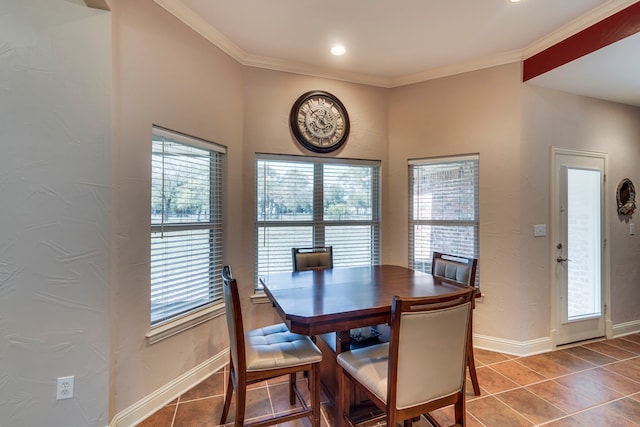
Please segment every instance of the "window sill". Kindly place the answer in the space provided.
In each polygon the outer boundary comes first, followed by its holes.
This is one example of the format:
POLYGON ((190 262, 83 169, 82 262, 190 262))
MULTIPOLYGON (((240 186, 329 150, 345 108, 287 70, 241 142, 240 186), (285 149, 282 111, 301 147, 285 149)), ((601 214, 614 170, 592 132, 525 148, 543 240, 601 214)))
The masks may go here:
POLYGON ((224 303, 219 303, 202 309, 153 328, 146 336, 147 341, 149 344, 153 344, 196 326, 212 319, 220 316, 225 313, 225 307, 224 303))
POLYGON ((252 303, 255 304, 260 304, 271 303, 271 301, 268 297, 264 292, 264 291, 259 290, 254 293, 250 298, 252 303))

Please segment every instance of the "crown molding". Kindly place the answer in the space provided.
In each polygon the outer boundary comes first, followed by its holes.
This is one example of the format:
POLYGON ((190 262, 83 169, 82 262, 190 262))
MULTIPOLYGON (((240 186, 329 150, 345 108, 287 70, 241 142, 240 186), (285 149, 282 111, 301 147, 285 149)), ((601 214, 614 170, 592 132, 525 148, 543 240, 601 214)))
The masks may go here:
POLYGON ((355 83, 387 88, 391 87, 391 83, 390 79, 382 77, 352 72, 326 68, 322 68, 303 63, 299 63, 266 57, 247 55, 243 65, 259 68, 292 73, 316 77, 345 81, 355 83))
POLYGON ((640 2, 636 2, 612 14, 607 16, 582 30, 525 59, 523 63, 523 81, 527 81, 549 71, 569 63, 577 59, 638 33, 640 29, 640 2))
POLYGON ((240 48, 189 8, 180 0, 152 0, 157 4, 207 40, 219 48, 240 63, 244 63, 246 55, 240 48))
POLYGON ((433 69, 410 75, 398 77, 391 80, 391 87, 395 87, 407 85, 435 79, 464 73, 492 67, 516 62, 520 62, 523 58, 523 50, 515 50, 513 51, 504 53, 476 60, 433 69))
POLYGON ((523 59, 526 59, 558 43, 591 26, 637 2, 640 0, 610 0, 582 16, 574 20, 550 34, 542 38, 528 46, 524 49, 523 59))
POLYGON ((241 64, 246 66, 337 80, 386 88, 391 88, 449 76, 505 64, 522 61, 542 51, 635 3, 640 0, 610 0, 586 14, 521 50, 517 50, 481 59, 428 70, 413 74, 389 78, 326 68, 322 69, 312 65, 247 54, 238 46, 214 28, 202 18, 185 5, 181 0, 152 0, 157 4, 241 64))

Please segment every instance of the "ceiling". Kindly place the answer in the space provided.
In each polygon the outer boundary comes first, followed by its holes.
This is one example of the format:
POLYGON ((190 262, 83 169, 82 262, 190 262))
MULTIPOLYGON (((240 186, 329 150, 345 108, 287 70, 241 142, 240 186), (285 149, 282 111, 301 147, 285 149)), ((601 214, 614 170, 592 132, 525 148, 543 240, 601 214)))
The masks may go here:
MULTIPOLYGON (((394 87, 473 70, 524 60, 640 0, 522 0, 518 3, 501 0, 327 0, 320 2, 289 0, 153 0, 244 65, 337 79, 384 87, 394 87), (344 44, 346 55, 337 57, 330 54, 330 47, 336 43, 344 44)), ((640 106, 640 32, 530 80, 534 84, 578 94, 640 106)))

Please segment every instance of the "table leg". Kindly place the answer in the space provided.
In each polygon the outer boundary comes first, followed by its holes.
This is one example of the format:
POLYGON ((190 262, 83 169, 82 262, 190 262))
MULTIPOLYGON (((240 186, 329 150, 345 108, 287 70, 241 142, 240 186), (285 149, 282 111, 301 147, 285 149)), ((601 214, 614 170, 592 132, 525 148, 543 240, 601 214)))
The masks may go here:
POLYGON ((350 334, 350 329, 345 331, 340 331, 336 333, 336 354, 342 353, 350 350, 350 343, 351 339, 350 334))

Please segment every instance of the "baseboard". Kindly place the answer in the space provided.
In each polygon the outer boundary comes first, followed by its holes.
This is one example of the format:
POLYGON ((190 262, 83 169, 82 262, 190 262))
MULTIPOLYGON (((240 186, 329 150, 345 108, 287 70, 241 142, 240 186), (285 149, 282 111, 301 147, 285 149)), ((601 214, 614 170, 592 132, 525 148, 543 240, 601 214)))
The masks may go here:
POLYGON ((640 333, 640 320, 632 321, 614 325, 612 329, 612 336, 615 338, 636 333, 640 333))
MULTIPOLYGON (((498 352, 518 356, 525 356, 542 353, 554 350, 553 341, 551 337, 545 337, 533 340, 522 342, 509 340, 488 336, 473 334, 474 347, 486 350, 498 352)), ((606 326, 607 330, 607 337, 615 338, 637 333, 640 333, 640 320, 633 321, 614 325, 609 321, 606 326)))
POLYGON ((522 342, 475 334, 473 336, 474 349, 476 348, 518 356, 525 356, 552 351, 553 349, 553 344, 550 337, 539 338, 534 340, 526 341, 522 342))
POLYGON ((229 358, 229 348, 207 360, 139 401, 117 414, 110 422, 109 427, 133 427, 179 396, 204 380, 214 373, 222 369, 228 364, 229 358))

